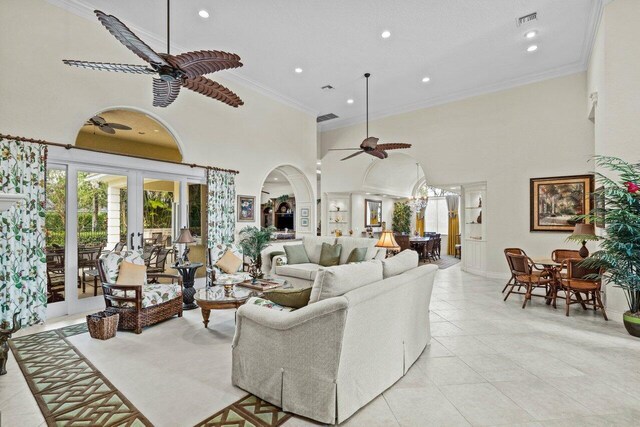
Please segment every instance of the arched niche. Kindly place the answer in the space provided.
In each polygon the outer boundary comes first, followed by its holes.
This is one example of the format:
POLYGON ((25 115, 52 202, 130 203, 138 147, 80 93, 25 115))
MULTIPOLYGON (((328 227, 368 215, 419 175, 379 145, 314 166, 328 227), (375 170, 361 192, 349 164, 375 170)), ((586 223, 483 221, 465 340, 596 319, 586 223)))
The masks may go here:
POLYGON ((165 160, 181 162, 183 158, 182 151, 177 139, 167 126, 157 118, 146 112, 129 108, 113 108, 88 116, 85 122, 81 127, 77 135, 75 145, 79 147, 86 148, 107 153, 128 155, 157 160, 165 160), (109 126, 112 122, 115 126, 109 126))

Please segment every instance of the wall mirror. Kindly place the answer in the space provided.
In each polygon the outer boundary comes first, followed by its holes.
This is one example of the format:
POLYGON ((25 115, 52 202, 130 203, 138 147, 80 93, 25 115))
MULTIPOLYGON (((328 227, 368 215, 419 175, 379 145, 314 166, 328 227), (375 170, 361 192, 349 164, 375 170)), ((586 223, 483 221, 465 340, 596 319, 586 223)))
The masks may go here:
POLYGON ((380 227, 382 222, 382 200, 377 200, 365 199, 365 227, 380 227))

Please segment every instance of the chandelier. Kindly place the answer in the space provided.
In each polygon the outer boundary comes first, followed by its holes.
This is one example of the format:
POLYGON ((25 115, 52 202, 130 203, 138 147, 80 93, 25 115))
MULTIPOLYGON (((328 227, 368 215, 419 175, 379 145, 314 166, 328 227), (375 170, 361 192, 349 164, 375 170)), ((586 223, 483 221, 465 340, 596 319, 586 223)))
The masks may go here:
MULTIPOLYGON (((422 210, 426 208, 428 203, 428 198, 425 194, 425 196, 413 196, 409 197, 408 204, 413 210, 417 212, 422 210)), ((416 163, 416 177, 417 177, 416 181, 419 182, 420 178, 419 173, 419 163, 416 163)))

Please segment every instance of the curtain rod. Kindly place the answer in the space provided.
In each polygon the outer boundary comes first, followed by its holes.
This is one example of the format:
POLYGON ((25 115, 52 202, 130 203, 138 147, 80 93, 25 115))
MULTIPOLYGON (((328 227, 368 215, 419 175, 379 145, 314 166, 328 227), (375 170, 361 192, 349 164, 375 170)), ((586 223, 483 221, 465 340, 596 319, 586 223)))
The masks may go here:
POLYGON ((84 147, 80 147, 70 144, 64 144, 18 136, 14 136, 0 133, 0 138, 5 139, 10 139, 18 141, 35 143, 44 145, 61 147, 67 149, 67 150, 74 149, 92 152, 119 155, 127 157, 156 161, 180 165, 188 166, 192 168, 202 168, 208 170, 214 170, 223 172, 227 172, 235 174, 239 174, 238 170, 227 169, 210 166, 205 166, 193 163, 191 164, 168 160, 150 159, 146 157, 128 154, 116 153, 111 153, 84 147))

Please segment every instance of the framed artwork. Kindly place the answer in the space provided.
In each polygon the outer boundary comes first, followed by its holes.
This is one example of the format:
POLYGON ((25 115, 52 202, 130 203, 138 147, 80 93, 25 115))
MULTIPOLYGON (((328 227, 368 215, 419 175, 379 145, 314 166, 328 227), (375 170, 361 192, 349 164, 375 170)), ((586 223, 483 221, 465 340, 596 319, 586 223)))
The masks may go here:
POLYGON ((596 189, 594 193, 594 199, 593 197, 595 216, 596 214, 595 226, 599 228, 605 228, 605 200, 604 187, 601 186, 596 189))
POLYGON ((309 208, 301 208, 300 210, 300 214, 301 218, 309 218, 309 212, 310 214, 309 208))
POLYGON ((382 201, 378 200, 365 199, 365 227, 381 227, 382 221, 382 201))
POLYGON ((251 222, 255 221, 255 205, 256 197, 254 196, 238 195, 237 200, 238 221, 243 222, 251 222))
POLYGON ((308 227, 309 225, 309 219, 307 218, 301 218, 300 223, 301 227, 308 227))
POLYGON ((530 180, 530 231, 572 232, 576 223, 575 216, 591 212, 592 206, 592 196, 594 181, 593 175, 571 176, 543 178, 535 178, 530 180))

